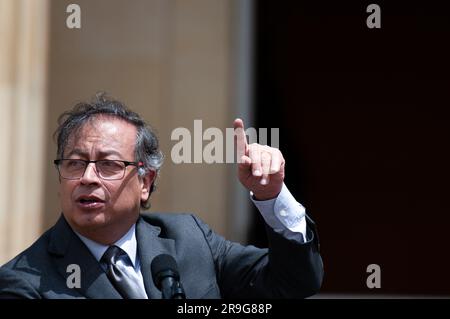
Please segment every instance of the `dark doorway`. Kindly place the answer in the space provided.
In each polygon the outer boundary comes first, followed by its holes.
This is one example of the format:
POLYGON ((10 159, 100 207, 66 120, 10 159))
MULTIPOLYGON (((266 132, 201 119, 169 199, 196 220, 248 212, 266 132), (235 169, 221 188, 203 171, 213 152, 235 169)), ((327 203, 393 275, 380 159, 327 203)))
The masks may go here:
MULTIPOLYGON (((261 1, 256 2, 256 38, 255 111, 258 127, 280 127, 280 148, 286 159, 286 185, 318 225, 325 270, 322 292, 356 293, 450 294, 450 255, 448 251, 450 222, 450 176, 449 172, 450 102, 450 18, 448 9, 424 2, 419 6, 406 1, 377 2, 381 8, 382 29, 369 29, 366 24, 368 1, 261 1), (378 264, 381 268, 381 289, 368 289, 366 284, 368 264, 378 264)), ((262 222, 255 212, 255 226, 252 233, 252 242, 265 246, 262 222)))

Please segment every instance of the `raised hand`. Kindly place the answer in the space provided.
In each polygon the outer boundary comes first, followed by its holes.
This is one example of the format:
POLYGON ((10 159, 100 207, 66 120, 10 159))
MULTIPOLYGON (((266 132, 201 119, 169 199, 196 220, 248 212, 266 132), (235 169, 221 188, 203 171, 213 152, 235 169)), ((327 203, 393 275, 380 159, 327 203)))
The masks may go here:
POLYGON ((238 177, 243 186, 254 193, 254 197, 258 200, 266 200, 276 198, 281 191, 284 179, 284 174, 285 161, 282 154, 278 149, 255 143, 248 145, 245 133, 244 124, 241 119, 235 119, 233 124, 236 135, 235 138, 238 162, 238 177))

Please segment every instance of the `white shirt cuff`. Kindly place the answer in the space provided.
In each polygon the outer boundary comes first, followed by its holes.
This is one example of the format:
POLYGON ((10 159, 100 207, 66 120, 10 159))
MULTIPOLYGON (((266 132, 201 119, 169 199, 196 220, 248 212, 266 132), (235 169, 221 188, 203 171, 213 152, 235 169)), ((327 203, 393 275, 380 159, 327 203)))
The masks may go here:
POLYGON ((288 239, 295 240, 299 242, 303 242, 306 241, 306 217, 305 208, 295 200, 283 182, 282 190, 276 198, 270 200, 260 201, 254 199, 251 191, 250 193, 250 197, 252 201, 258 209, 266 222, 273 230, 288 239))

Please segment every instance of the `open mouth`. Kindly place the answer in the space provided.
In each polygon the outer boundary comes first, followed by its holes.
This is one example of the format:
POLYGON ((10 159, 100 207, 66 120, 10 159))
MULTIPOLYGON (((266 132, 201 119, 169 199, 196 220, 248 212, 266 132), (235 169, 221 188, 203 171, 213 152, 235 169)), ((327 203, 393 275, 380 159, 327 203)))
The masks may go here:
POLYGON ((79 199, 79 202, 83 204, 96 203, 103 203, 104 201, 97 199, 87 199, 81 198, 83 199, 79 199))
POLYGON ((78 205, 85 209, 95 209, 100 208, 104 206, 105 201, 99 198, 91 196, 89 197, 85 196, 87 197, 81 197, 77 199, 77 201, 78 205))

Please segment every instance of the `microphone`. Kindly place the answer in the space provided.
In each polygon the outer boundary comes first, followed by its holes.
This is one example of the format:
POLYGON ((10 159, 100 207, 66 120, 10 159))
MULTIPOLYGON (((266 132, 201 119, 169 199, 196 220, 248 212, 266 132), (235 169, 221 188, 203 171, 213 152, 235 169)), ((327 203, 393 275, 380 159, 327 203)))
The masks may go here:
POLYGON ((177 264, 174 258, 167 254, 160 254, 154 258, 151 264, 151 270, 153 281, 155 285, 162 293, 162 299, 186 299, 183 287, 182 286, 180 280, 177 264))

